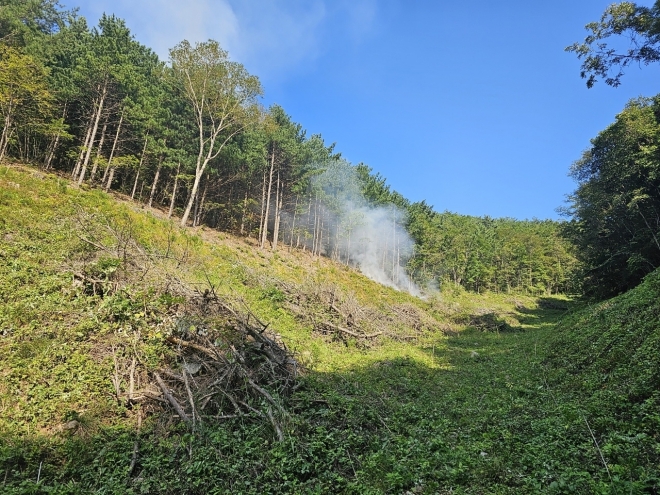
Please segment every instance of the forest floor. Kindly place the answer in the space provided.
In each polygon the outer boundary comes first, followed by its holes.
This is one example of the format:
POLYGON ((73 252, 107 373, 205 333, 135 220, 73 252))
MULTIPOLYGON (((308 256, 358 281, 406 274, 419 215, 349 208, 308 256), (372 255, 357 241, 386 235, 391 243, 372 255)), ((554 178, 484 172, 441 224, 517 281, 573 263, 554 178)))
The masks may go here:
POLYGON ((264 252, 248 242, 206 229, 184 230, 127 202, 119 203, 100 191, 76 189, 65 180, 26 167, 0 167, 0 493, 394 493, 398 494, 629 493, 658 493, 660 449, 657 380, 658 301, 656 285, 600 308, 596 316, 563 297, 465 293, 459 289, 444 290, 423 300, 373 283, 352 269, 296 251, 264 252), (202 375, 215 364, 212 358, 202 363, 202 371, 185 372, 193 354, 171 344, 173 340, 217 352, 225 370, 243 370, 231 389, 214 390, 202 375), (294 386, 283 386, 262 355, 251 369, 247 351, 281 342, 299 365, 294 386), (185 312, 192 300, 206 300, 209 293, 245 317, 237 327, 224 313, 205 317, 185 312), (184 410, 175 414, 152 378, 160 373, 184 410), (640 367, 621 368, 601 361, 614 349, 619 363, 641 348, 640 367), (251 322, 264 322, 265 344, 234 333, 251 322), (649 324, 633 343, 620 336, 641 325, 635 315, 649 324), (135 382, 149 400, 126 399, 135 382), (212 398, 213 414, 195 414, 212 398))

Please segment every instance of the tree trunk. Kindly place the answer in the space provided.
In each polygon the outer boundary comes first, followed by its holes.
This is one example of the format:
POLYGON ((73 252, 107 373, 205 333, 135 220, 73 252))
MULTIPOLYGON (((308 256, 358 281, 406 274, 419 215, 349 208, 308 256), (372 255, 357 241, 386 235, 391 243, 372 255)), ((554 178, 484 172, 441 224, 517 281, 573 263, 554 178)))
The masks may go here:
POLYGON ((266 178, 267 174, 266 169, 264 169, 262 179, 262 196, 260 216, 259 222, 259 227, 258 240, 260 244, 262 236, 263 231, 264 221, 265 204, 266 198, 266 178))
POLYGON ((181 226, 186 226, 186 225, 194 204, 201 179, 201 174, 196 174, 195 178, 188 202, 181 221, 181 226))
POLYGON ((314 217, 313 226, 312 245, 311 250, 313 255, 315 255, 317 246, 318 230, 318 194, 317 194, 314 201, 314 217))
POLYGON ((193 222, 193 228, 199 225, 203 216, 203 211, 208 185, 208 176, 202 193, 202 195, 197 204, 197 207, 193 222))
POLYGON ((135 195, 140 174, 140 167, 138 166, 137 172, 135 178, 130 199, 133 200, 134 200, 135 195))
POLYGON ((290 232, 289 246, 293 248, 293 239, 295 232, 295 225, 297 213, 297 207, 299 199, 299 197, 296 193, 296 199, 294 209, 292 222, 290 232))
POLYGON ((178 165, 177 170, 175 177, 173 188, 170 205, 168 215, 167 219, 168 218, 169 220, 172 216, 174 208, 177 189, 179 175, 181 163, 179 161, 178 165))
POLYGON ((102 181, 100 182, 105 183, 106 176, 110 170, 110 177, 107 182, 105 188, 106 193, 110 189, 112 181, 114 174, 114 168, 111 169, 112 162, 117 145, 123 120, 123 115, 124 111, 123 108, 121 114, 112 148, 104 174, 102 181))
POLYGON ((91 134, 92 130, 92 120, 90 119, 87 129, 86 135, 78 158, 72 172, 72 179, 75 180, 78 175, 81 166, 83 161, 86 150, 88 147, 91 134))
POLYGON ((89 162, 99 123, 103 109, 104 104, 107 91, 107 79, 104 83, 102 92, 94 120, 94 124, 87 149, 78 181, 78 185, 81 185, 84 180, 85 175, 87 167, 89 162))
POLYGON ((0 162, 2 162, 6 153, 10 136, 12 131, 11 126, 11 115, 9 113, 5 116, 3 129, 2 134, 0 137, 0 162))
POLYGON ((133 200, 135 195, 139 177, 140 175, 141 168, 143 164, 146 152, 146 149, 148 141, 148 132, 145 137, 145 141, 142 152, 139 164, 138 165, 137 171, 134 184, 132 191, 131 198, 131 200, 133 200))
POLYGON ((207 153, 204 157, 204 147, 205 147, 202 133, 202 129, 200 126, 200 134, 199 136, 200 148, 197 160, 195 172, 195 178, 187 205, 181 220, 181 226, 186 226, 189 217, 196 198, 201 180, 205 170, 212 157, 216 157, 221 150, 216 150, 215 155, 214 152, 215 140, 218 134, 214 134, 209 140, 207 153))
MULTIPOLYGON (((56 136, 52 140, 45 158, 44 164, 44 168, 48 171, 51 167, 51 165, 61 137, 61 133, 57 132, 56 136)), ((68 103, 65 102, 62 117, 62 122, 66 117, 68 107, 68 103)))
POLYGON ((105 138, 107 127, 107 119, 106 117, 102 130, 101 136, 97 150, 97 152, 92 169, 90 173, 90 180, 89 178, 90 183, 93 183, 98 167, 105 138))
POLYGON ((148 203, 147 207, 151 208, 152 206, 153 201, 161 169, 164 157, 165 156, 161 155, 158 163, 154 178, 148 203))
POLYGON ((240 234, 244 236, 245 226, 245 220, 247 211, 248 197, 248 193, 250 189, 250 184, 249 181, 245 191, 245 195, 243 204, 240 229, 240 234))
POLYGON ((106 192, 108 192, 111 187, 111 183, 112 184, 115 172, 115 167, 111 167, 107 183, 105 189, 106 192))
POLYGON ((260 246, 263 250, 267 239, 268 228, 269 214, 270 202, 272 187, 274 169, 275 159, 275 151, 273 146, 271 153, 271 163, 270 167, 268 185, 266 199, 266 204, 263 224, 262 236, 260 246))
POLYGON ((280 225, 283 190, 281 192, 280 170, 278 166, 277 179, 276 190, 275 213, 274 225, 273 240, 273 244, 272 249, 274 252, 277 248, 278 241, 280 225))

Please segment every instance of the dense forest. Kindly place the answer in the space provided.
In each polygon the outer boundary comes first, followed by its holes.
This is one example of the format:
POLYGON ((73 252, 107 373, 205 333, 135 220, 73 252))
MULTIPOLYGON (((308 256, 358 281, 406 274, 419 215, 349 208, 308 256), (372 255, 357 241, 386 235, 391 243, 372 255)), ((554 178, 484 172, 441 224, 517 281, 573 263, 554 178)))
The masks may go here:
POLYGON ((424 202, 413 203, 390 188, 385 178, 364 164, 351 164, 318 134, 310 135, 277 104, 265 110, 258 100, 264 91, 258 79, 213 41, 193 44, 183 41, 171 49, 168 62, 161 61, 153 51, 137 42, 124 22, 113 16, 103 16, 95 27, 54 0, 4 0, 0 12, 0 110, 3 120, 0 141, 0 160, 9 157, 38 164, 45 169, 68 175, 78 183, 123 193, 135 201, 181 217, 181 225, 203 225, 255 239, 262 249, 296 248, 357 267, 376 280, 408 290, 455 283, 469 290, 539 294, 577 291, 574 274, 577 264, 571 244, 560 234, 560 223, 549 221, 479 218, 437 211, 424 202), (376 228, 374 224, 392 226, 388 229, 376 228))

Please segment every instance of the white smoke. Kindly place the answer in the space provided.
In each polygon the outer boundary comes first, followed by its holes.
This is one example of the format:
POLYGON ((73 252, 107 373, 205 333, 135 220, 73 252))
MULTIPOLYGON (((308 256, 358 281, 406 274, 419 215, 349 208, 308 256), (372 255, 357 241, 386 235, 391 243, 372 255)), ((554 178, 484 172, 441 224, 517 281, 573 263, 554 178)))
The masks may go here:
POLYGON ((406 213, 393 204, 378 206, 370 205, 361 192, 360 183, 355 167, 342 160, 336 160, 322 165, 324 172, 314 178, 312 188, 320 208, 322 217, 323 227, 327 233, 319 251, 336 260, 358 268, 364 275, 381 284, 405 291, 417 296, 421 295, 421 291, 408 275, 405 267, 414 251, 414 242, 405 229, 406 213))

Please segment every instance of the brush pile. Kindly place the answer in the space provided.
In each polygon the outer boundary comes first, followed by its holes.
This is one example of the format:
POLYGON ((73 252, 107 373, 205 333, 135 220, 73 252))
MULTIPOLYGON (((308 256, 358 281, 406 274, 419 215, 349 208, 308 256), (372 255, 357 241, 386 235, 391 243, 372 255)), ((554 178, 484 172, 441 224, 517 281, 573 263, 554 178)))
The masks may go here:
POLYGON ((182 420, 193 425, 205 419, 224 419, 238 417, 248 417, 259 418, 270 422, 279 440, 283 439, 281 421, 287 416, 282 402, 295 388, 299 371, 297 362, 278 336, 248 310, 243 314, 236 311, 225 301, 216 295, 213 289, 207 290, 187 299, 185 310, 176 318, 171 334, 166 338, 175 351, 176 359, 169 368, 153 372, 153 377, 162 395, 160 401, 166 401, 182 420))
POLYGON ((137 411, 139 424, 142 413, 159 412, 164 408, 173 410, 179 418, 193 427, 201 421, 242 417, 270 422, 279 440, 283 439, 282 421, 287 417, 283 402, 295 388, 300 370, 296 361, 281 339, 253 314, 245 304, 243 311, 236 310, 241 301, 230 302, 218 296, 208 278, 207 288, 203 290, 193 288, 173 275, 187 257, 186 251, 178 252, 169 243, 166 253, 149 252, 136 240, 134 224, 129 216, 114 218, 98 217, 80 210, 77 218, 78 224, 74 230, 84 248, 85 257, 71 266, 74 286, 86 294, 103 300, 101 315, 116 331, 112 347, 95 351, 99 360, 111 354, 114 365, 113 383, 117 402, 137 411), (140 336, 155 329, 162 335, 172 351, 166 365, 154 370, 138 352, 140 336), (164 305, 155 302, 164 298, 176 302, 164 305))
POLYGON ((414 340, 420 338, 424 333, 438 330, 439 323, 432 317, 411 304, 403 304, 381 308, 371 307, 360 303, 354 295, 345 293, 332 284, 317 283, 311 280, 297 286, 276 282, 278 287, 285 295, 284 306, 301 320, 311 325, 315 333, 320 336, 330 337, 337 340, 356 339, 362 346, 369 346, 377 337, 385 337, 395 340, 414 340))

